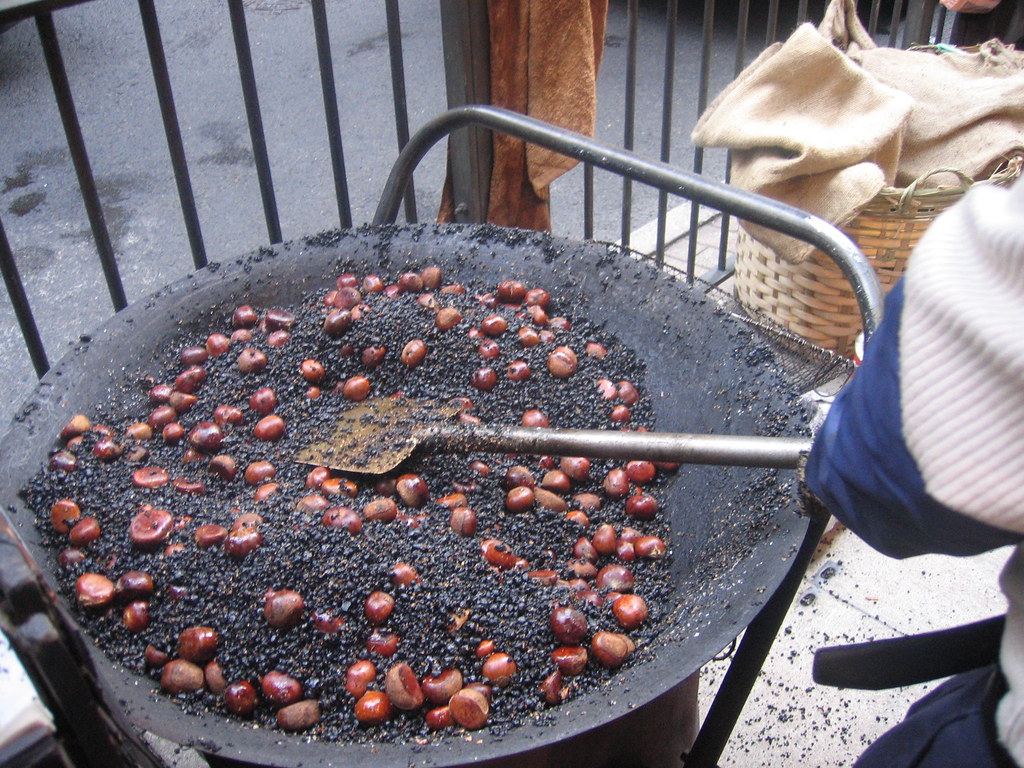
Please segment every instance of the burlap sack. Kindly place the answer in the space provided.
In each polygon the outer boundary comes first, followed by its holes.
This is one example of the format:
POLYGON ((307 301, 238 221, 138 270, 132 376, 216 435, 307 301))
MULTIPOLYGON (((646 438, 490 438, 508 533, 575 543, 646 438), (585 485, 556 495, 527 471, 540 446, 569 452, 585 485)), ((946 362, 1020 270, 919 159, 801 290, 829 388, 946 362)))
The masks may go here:
POLYGON ((899 89, 913 99, 913 108, 905 127, 903 148, 897 170, 896 185, 904 186, 923 174, 942 166, 955 167, 975 179, 987 177, 1003 159, 1024 150, 1024 55, 995 39, 983 44, 977 52, 953 51, 938 54, 928 51, 907 51, 885 48, 861 51, 850 57, 878 81, 899 89))
MULTIPOLYGON (((855 0, 832 0, 818 30, 808 24, 799 27, 784 44, 771 46, 716 98, 699 120, 691 138, 697 145, 733 149, 733 184, 787 202, 841 226, 852 220, 885 185, 905 185, 935 167, 956 167, 976 178, 987 175, 1002 158, 1024 150, 1024 58, 1011 48, 993 41, 976 53, 955 52, 944 54, 877 47, 856 17, 855 0)), ((801 262, 813 248, 764 228, 745 224, 751 235, 789 260, 801 262)))

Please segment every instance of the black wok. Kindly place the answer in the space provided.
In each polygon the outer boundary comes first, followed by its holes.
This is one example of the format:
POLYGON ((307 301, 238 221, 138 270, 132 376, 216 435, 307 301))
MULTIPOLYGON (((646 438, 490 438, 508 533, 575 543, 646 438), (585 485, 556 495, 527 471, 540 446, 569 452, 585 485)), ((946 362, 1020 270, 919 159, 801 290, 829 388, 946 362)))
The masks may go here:
MULTIPOLYGON (((60 428, 72 414, 108 397, 128 371, 144 370, 153 359, 165 359, 183 331, 210 328, 240 303, 281 307, 345 271, 394 273, 429 263, 442 264, 448 279, 494 284, 509 276, 546 287, 553 295, 575 297, 575 312, 599 322, 638 352, 648 366, 647 390, 652 394, 659 430, 770 435, 804 434, 796 398, 767 348, 747 326, 674 278, 613 248, 492 227, 421 226, 374 228, 319 236, 208 268, 123 311, 76 347, 44 379, 16 419, 0 450, 0 503, 55 590, 55 553, 42 549, 32 516, 17 493, 45 462, 60 428)), ((193 717, 156 691, 152 681, 123 671, 86 643, 109 706, 123 710, 135 725, 209 753, 214 759, 275 766, 488 764, 494 762, 597 766, 624 757, 641 764, 661 763, 679 755, 679 734, 673 720, 682 699, 680 683, 740 634, 783 578, 808 525, 796 509, 795 474, 779 470, 695 466, 682 468, 667 488, 664 508, 671 516, 675 607, 658 642, 648 646, 604 688, 559 706, 542 724, 527 724, 499 738, 481 730, 470 741, 454 735, 429 746, 320 744, 215 716, 193 717)))

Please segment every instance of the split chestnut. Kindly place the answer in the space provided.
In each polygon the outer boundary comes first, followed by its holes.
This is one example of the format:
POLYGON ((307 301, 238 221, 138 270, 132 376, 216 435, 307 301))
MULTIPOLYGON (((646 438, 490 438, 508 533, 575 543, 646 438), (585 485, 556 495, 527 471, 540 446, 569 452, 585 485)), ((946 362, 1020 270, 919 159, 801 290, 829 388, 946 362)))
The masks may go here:
POLYGON ((338 528, 343 528, 353 535, 360 533, 362 529, 362 519, 356 511, 348 507, 342 506, 332 506, 324 510, 321 520, 322 524, 327 527, 338 528))
POLYGON ((164 665, 161 673, 160 682, 162 688, 173 695, 197 692, 203 688, 205 680, 202 668, 193 663, 183 659, 176 659, 164 665))
POLYGON ((400 662, 390 668, 385 678, 385 692, 394 707, 406 711, 418 709, 425 702, 425 695, 415 674, 410 666, 404 662, 400 662))
POLYGON ((508 655, 504 653, 494 653, 485 660, 481 670, 483 677, 497 687, 506 687, 511 683, 512 677, 517 670, 517 666, 514 660, 508 655))
POLYGON ((374 630, 367 639, 366 648, 370 653, 376 653, 384 657, 391 657, 397 652, 400 641, 399 637, 393 633, 380 630, 374 630))
POLYGON ((415 368, 422 364, 426 358, 427 346, 423 340, 419 339, 415 339, 408 342, 403 349, 401 355, 401 362, 409 368, 415 368))
POLYGON ((51 506, 50 516, 53 527, 60 533, 67 534, 70 530, 70 525, 81 517, 81 511, 79 505, 71 499, 60 499, 51 506))
POLYGON ((362 697, 366 692, 370 684, 375 680, 377 672, 376 666, 370 661, 366 660, 360 660, 349 666, 346 672, 345 684, 345 688, 347 692, 358 699, 362 697))
POLYGON ((237 362, 238 369, 244 374, 251 374, 258 373, 264 370, 268 363, 266 354, 261 351, 254 348, 245 348, 239 355, 237 362))
POLYGON ((452 697, 448 706, 453 720, 460 725, 468 730, 476 730, 483 727, 488 721, 490 710, 490 704, 487 697, 476 688, 466 687, 461 690, 452 697))
POLYGON ((308 699, 282 707, 277 713, 277 725, 284 730, 294 732, 306 730, 319 722, 321 718, 320 706, 318 700, 308 699))
POLYGON ((585 647, 579 646, 561 646, 553 651, 551 655, 552 660, 558 668, 561 673, 566 676, 574 676, 580 674, 585 669, 589 659, 588 653, 585 647))
POLYGON ((559 378, 568 378, 572 376, 576 373, 578 365, 578 360, 574 351, 570 347, 561 346, 556 348, 548 357, 547 362, 547 367, 552 376, 559 378))
POLYGON ((591 644, 591 655, 603 666, 610 669, 615 669, 621 666, 636 649, 635 643, 625 634, 600 631, 594 634, 591 644))
POLYGON ((463 686, 463 677, 460 671, 456 669, 447 669, 437 676, 428 676, 422 680, 421 686, 426 700, 435 705, 447 705, 451 699, 463 686))
POLYGON ((390 595, 381 591, 374 591, 367 596, 364 605, 364 613, 368 621, 373 625, 379 625, 385 622, 391 614, 394 608, 395 602, 394 598, 390 595))
POLYGON ((134 570, 126 572, 119 577, 116 583, 117 597, 122 600, 135 600, 147 598, 154 593, 155 585, 151 575, 143 571, 134 570))
POLYGON ((104 608, 112 603, 116 594, 115 584, 109 579, 101 574, 95 573, 85 573, 80 576, 76 583, 76 597, 79 605, 85 608, 104 608))
POLYGON ((122 616, 122 623, 129 632, 137 634, 142 632, 150 626, 149 603, 143 600, 136 600, 131 602, 123 609, 122 616))
POLYGON ((460 506, 453 509, 450 515, 449 524, 452 530, 461 537, 470 537, 475 534, 477 527, 477 513, 471 508, 464 506, 460 506))
POLYGON ((563 674, 560 670, 556 670, 541 681, 539 688, 546 703, 553 706, 559 704, 564 701, 568 694, 568 690, 564 686, 563 674))
POLYGON ((259 414, 264 416, 273 412, 278 404, 278 399, 276 394, 272 388, 268 387, 261 387, 254 391, 250 396, 248 401, 250 409, 259 414))
POLYGON ((397 586, 404 586, 416 582, 420 580, 420 576, 415 567, 405 562, 398 562, 392 568, 389 575, 391 582, 397 586))
POLYGON ((223 431, 217 423, 208 421, 204 421, 195 426, 189 433, 188 438, 189 444, 200 451, 207 452, 214 452, 219 449, 223 442, 225 436, 223 431))
POLYGON ((649 615, 647 604, 640 596, 633 594, 624 594, 616 598, 612 605, 613 614, 620 625, 627 630, 635 629, 645 622, 649 615))

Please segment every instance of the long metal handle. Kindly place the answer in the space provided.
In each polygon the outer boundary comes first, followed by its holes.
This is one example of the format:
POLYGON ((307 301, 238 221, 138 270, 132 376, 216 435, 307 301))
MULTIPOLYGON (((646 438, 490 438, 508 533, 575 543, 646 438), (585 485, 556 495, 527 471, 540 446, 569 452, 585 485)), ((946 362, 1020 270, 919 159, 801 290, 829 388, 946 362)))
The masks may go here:
POLYGON ((827 221, 787 204, 679 169, 665 163, 647 160, 626 151, 590 138, 508 110, 489 106, 466 106, 447 111, 427 122, 414 134, 398 156, 383 191, 373 220, 375 224, 394 223, 403 193, 420 161, 433 146, 452 131, 472 125, 482 125, 633 179, 791 236, 816 246, 834 260, 852 286, 861 314, 865 337, 873 335, 882 315, 883 294, 876 275, 867 259, 847 236, 827 221))
POLYGON ((443 424, 430 429, 422 440, 429 445, 443 444, 450 450, 454 445, 458 450, 537 455, 555 455, 698 464, 794 469, 811 447, 811 438, 772 437, 651 432, 632 432, 612 430, 559 429, 503 426, 443 424))

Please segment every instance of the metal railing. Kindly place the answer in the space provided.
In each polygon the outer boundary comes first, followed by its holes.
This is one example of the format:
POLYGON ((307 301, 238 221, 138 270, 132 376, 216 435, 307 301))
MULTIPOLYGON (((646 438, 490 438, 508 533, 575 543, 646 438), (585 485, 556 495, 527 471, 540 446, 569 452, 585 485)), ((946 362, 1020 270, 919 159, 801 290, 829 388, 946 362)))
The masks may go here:
MULTIPOLYGON (((377 153, 370 163, 384 173, 395 157, 376 123, 364 121, 359 114, 391 112, 396 151, 407 144, 411 130, 409 78, 417 98, 424 83, 445 83, 444 101, 420 105, 418 121, 453 106, 487 101, 486 16, 474 0, 441 0, 437 28, 417 29, 444 58, 440 68, 427 72, 421 61, 408 73, 398 0, 384 0, 384 39, 370 39, 389 50, 376 102, 344 105, 348 75, 337 59, 339 32, 351 20, 323 0, 292 2, 289 12, 307 14, 312 32, 306 46, 315 56, 323 114, 317 139, 331 173, 300 194, 323 213, 314 218, 283 217, 279 205, 282 144, 293 140, 280 126, 287 123, 288 100, 271 103, 264 95, 270 84, 260 48, 273 44, 272 32, 262 31, 255 52, 250 39, 254 3, 229 0, 219 9, 229 21, 234 62, 220 61, 222 68, 236 67, 248 140, 241 147, 250 157, 259 199, 259 214, 229 202, 253 184, 247 177, 225 192, 196 187, 195 133, 203 119, 190 104, 184 114, 175 95, 184 78, 207 77, 205 72, 182 66, 182 57, 166 44, 154 0, 135 0, 149 63, 136 62, 139 79, 151 76, 168 155, 151 161, 170 164, 175 204, 166 206, 156 238, 175 230, 160 250, 126 279, 124 264, 136 258, 129 241, 112 239, 108 220, 111 206, 98 182, 91 151, 97 123, 132 119, 127 115, 96 115, 96 104, 75 101, 75 86, 89 73, 68 68, 56 21, 87 6, 132 9, 129 0, 0 0, 0 26, 21 20, 21 28, 3 34, 23 38, 34 23, 109 302, 114 311, 210 260, 224 260, 265 243, 368 220, 381 180, 360 178, 345 162, 351 140, 377 153), (204 233, 223 221, 225 208, 244 221, 245 239, 204 233), (185 268, 166 252, 187 248, 192 264, 185 268), (203 201, 224 195, 219 208, 203 201), (266 237, 253 234, 263 226, 266 237)), ((821 17, 823 0, 801 0, 797 3, 705 0, 702 9, 673 0, 652 9, 638 0, 619 0, 610 6, 604 62, 598 84, 597 138, 639 154, 728 182, 728 159, 724 152, 707 152, 690 144, 689 131, 710 99, 768 44, 786 37, 796 24, 821 17)), ((663 190, 634 188, 632 179, 585 162, 553 185, 553 219, 557 233, 588 239, 617 240, 664 263, 669 244, 686 249, 683 265, 689 280, 697 273, 697 231, 708 219, 700 205, 671 213, 669 194, 663 190), (639 225, 655 221, 653 244, 641 248, 634 238, 639 225)), ((47 370, 53 349, 91 329, 109 312, 80 294, 54 296, 19 268, 21 253, 36 247, 19 218, 0 208, 0 264, 11 308, 36 376, 47 370), (84 308, 80 319, 67 318, 67 305, 84 308)), ((948 24, 936 0, 864 0, 869 29, 883 45, 939 40, 948 24)), ((451 138, 451 175, 457 221, 481 220, 488 181, 488 140, 482 132, 463 131, 451 138)), ((415 222, 440 196, 440 177, 437 171, 419 196, 411 184, 404 196, 404 218, 415 222)), ((89 284, 81 249, 68 249, 63 242, 45 243, 62 274, 89 284)), ((719 245, 709 279, 716 283, 730 274, 728 214, 718 217, 719 245)), ((0 177, 12 177, 19 161, 9 132, 0 142, 0 177)), ((102 176, 117 172, 116 152, 105 148, 102 176)), ((0 136, 15 129, 0 115, 0 136)), ((72 225, 64 221, 51 225, 51 234, 72 225)), ((45 88, 39 83, 34 97, 46 102, 45 88)), ((75 51, 73 62, 96 61, 75 51)), ((294 209, 295 186, 289 188, 289 205, 294 209)), ((6 41, 0 37, 0 67, 6 41)))

